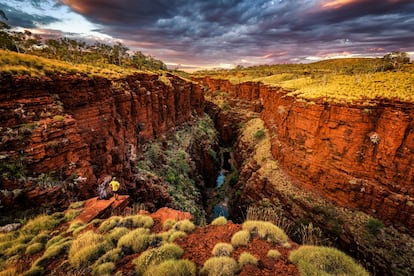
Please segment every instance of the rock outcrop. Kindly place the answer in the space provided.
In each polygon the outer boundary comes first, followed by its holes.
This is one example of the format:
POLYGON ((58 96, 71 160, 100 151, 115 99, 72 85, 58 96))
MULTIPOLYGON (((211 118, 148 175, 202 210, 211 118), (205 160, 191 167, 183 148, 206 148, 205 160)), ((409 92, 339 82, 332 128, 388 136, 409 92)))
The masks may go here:
POLYGON ((331 103, 320 100, 316 102, 307 101, 288 96, 281 88, 269 87, 258 83, 248 82, 234 85, 227 81, 206 78, 198 80, 214 91, 219 90, 229 92, 229 97, 241 101, 252 110, 262 110, 261 117, 265 122, 272 138, 271 149, 273 157, 278 160, 284 171, 294 179, 298 186, 305 188, 333 201, 340 206, 357 208, 396 226, 412 232, 414 225, 414 103, 380 100, 368 104, 360 103, 347 104, 331 103))
MULTIPOLYGON (((204 111, 204 94, 200 86, 171 75, 164 77, 167 81, 160 81, 158 75, 143 74, 129 76, 121 79, 111 80, 99 77, 73 76, 65 76, 32 78, 27 76, 1 78, 0 111, 1 131, 0 154, 2 175, 0 189, 7 191, 24 190, 23 195, 19 198, 29 202, 39 202, 45 197, 56 198, 58 194, 83 198, 96 194, 97 185, 108 175, 117 176, 123 185, 124 192, 128 192, 133 199, 156 200, 155 207, 161 207, 168 198, 168 193, 158 179, 147 180, 134 174, 134 162, 140 158, 140 150, 143 142, 156 138, 196 116, 202 116, 204 111)), ((9 202, 4 197, 2 203, 9 202)))

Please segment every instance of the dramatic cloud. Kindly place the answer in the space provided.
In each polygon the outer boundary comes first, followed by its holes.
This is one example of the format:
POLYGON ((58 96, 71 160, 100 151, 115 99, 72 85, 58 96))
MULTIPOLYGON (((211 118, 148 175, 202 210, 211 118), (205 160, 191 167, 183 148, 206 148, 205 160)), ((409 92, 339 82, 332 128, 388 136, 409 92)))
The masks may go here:
MULTIPOLYGON (((64 21, 63 17, 56 15, 54 11, 70 8, 71 14, 78 14, 89 21, 89 32, 93 31, 97 34, 104 34, 115 39, 120 39, 132 49, 136 49, 155 56, 171 64, 181 64, 185 66, 227 66, 239 64, 246 65, 261 63, 290 62, 299 62, 337 56, 378 56, 394 50, 414 52, 414 0, 298 0, 294 1, 280 0, 238 0, 189 0, 75 0, 47 1, 52 8, 50 14, 32 13, 23 8, 12 7, 11 2, 31 2, 39 6, 43 1, 10 1, 0 0, 0 8, 15 18, 22 18, 18 23, 27 27, 34 27, 39 20, 45 26, 53 26, 64 21)), ((70 10, 65 10, 64 14, 69 15, 70 10)))

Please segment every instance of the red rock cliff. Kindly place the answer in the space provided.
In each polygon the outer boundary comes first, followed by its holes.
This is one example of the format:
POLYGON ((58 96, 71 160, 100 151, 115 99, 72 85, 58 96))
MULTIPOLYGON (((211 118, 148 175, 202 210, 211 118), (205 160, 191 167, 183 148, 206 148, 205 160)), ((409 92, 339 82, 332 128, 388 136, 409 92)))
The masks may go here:
POLYGON ((227 91, 232 97, 251 104, 252 108, 257 109, 257 105, 261 103, 263 110, 261 115, 272 135, 272 154, 280 163, 286 173, 293 177, 298 185, 315 192, 343 206, 358 208, 387 222, 410 229, 414 229, 414 203, 414 104, 395 101, 377 101, 372 105, 354 104, 350 105, 329 103, 322 101, 315 103, 300 101, 294 97, 290 97, 281 89, 250 82, 233 85, 227 81, 207 78, 200 81, 211 89, 227 91))
POLYGON ((170 83, 160 82, 157 75, 137 74, 121 79, 113 80, 74 76, 64 76, 52 78, 8 77, 0 79, 0 108, 1 136, 0 151, 2 166, 2 171, 7 173, 1 179, 0 189, 15 190, 19 188, 25 189, 27 197, 36 197, 41 201, 60 196, 59 200, 63 200, 62 193, 55 193, 58 189, 53 187, 59 182, 67 182, 77 178, 74 184, 78 183, 78 195, 85 196, 95 195, 97 185, 105 175, 117 175, 130 191, 137 191, 139 200, 151 200, 151 197, 159 197, 159 201, 168 200, 168 194, 165 189, 150 185, 161 181, 154 179, 135 179, 132 172, 134 161, 139 158, 141 145, 143 141, 155 138, 197 115, 202 116, 204 108, 204 97, 201 87, 170 75, 168 77, 170 83), (25 175, 32 177, 22 179, 17 171, 8 169, 26 167, 25 175))

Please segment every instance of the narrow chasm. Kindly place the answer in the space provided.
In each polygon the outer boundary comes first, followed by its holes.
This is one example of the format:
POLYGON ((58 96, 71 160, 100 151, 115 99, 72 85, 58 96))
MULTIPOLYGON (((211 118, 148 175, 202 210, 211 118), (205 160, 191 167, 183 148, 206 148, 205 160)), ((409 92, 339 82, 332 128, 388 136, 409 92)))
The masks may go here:
MULTIPOLYGON (((208 200, 212 216, 227 215, 234 222, 238 223, 247 220, 258 220, 271 221, 285 232, 294 241, 300 244, 336 247, 346 252, 357 260, 374 275, 411 275, 413 250, 411 245, 414 240, 410 235, 399 231, 392 225, 386 225, 362 210, 342 207, 337 203, 307 188, 298 179, 286 173, 285 167, 290 160, 276 160, 271 151, 287 151, 291 148, 284 148, 279 139, 277 124, 265 125, 266 113, 261 105, 266 100, 259 97, 255 101, 253 95, 258 95, 260 86, 250 83, 242 85, 233 85, 212 81, 208 79, 199 81, 205 85, 206 99, 205 111, 211 117, 220 136, 220 149, 219 153, 220 163, 216 181, 216 188, 211 190, 208 200)), ((281 116, 285 116, 286 110, 280 106, 274 110, 281 116)))
POLYGON ((215 177, 220 166, 218 154, 219 150, 218 141, 218 134, 210 117, 206 113, 203 117, 197 118, 178 127, 174 131, 143 145, 142 154, 135 164, 135 177, 138 183, 153 183, 136 196, 134 200, 140 209, 144 209, 154 212, 157 208, 165 206, 188 212, 194 216, 194 221, 200 225, 205 225, 210 217, 208 210, 209 191, 214 188, 216 181, 215 177), (152 191, 159 194, 151 194, 152 191))

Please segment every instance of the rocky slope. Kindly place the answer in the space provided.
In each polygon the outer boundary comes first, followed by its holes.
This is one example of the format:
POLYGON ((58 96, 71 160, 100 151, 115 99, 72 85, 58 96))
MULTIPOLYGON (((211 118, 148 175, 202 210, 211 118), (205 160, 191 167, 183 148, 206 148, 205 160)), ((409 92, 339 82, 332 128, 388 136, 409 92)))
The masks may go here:
POLYGON ((134 179, 133 164, 140 156, 140 150, 143 142, 160 136, 196 116, 202 116, 204 108, 203 92, 201 87, 171 75, 161 77, 147 74, 136 74, 122 79, 110 80, 98 77, 66 76, 30 78, 32 77, 1 77, 0 82, 2 89, 0 96, 0 132, 2 139, 0 143, 1 172, 0 197, 3 206, 11 206, 15 200, 29 204, 63 203, 70 197, 85 197, 95 195, 97 184, 107 180, 110 175, 118 177, 124 185, 125 191, 142 201, 153 201, 156 197, 161 207, 168 201, 169 197, 159 178, 134 179))
POLYGON ((288 96, 286 91, 251 82, 234 85, 225 80, 206 78, 199 81, 213 91, 226 91, 232 99, 243 102, 253 110, 263 110, 260 115, 270 132, 271 138, 271 150, 273 157, 279 161, 282 168, 297 182, 298 186, 303 187, 333 201, 340 206, 357 208, 403 230, 410 231, 414 229, 414 112, 414 104, 405 102, 391 101, 380 101, 369 103, 342 104, 323 102, 309 102, 288 96))

